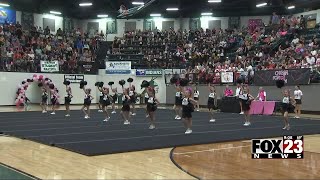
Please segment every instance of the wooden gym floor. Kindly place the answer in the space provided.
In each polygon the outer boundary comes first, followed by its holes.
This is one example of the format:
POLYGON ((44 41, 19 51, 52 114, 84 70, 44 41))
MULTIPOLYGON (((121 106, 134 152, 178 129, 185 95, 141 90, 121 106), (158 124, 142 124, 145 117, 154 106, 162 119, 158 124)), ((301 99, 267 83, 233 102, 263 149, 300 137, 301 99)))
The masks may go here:
MULTIPOLYGON (((305 158, 302 160, 251 160, 251 141, 231 142, 164 149, 117 154, 89 157, 26 140, 17 139, 12 137, 0 136, 0 163, 7 165, 41 179, 194 179, 198 178, 203 179, 320 179, 320 135, 313 135, 309 136, 305 136, 305 158)), ((14 112, 18 110, 14 107, 0 107, 0 112, 14 112)), ((31 106, 31 111, 39 111, 39 106, 31 106)), ((73 111, 81 108, 79 106, 72 106, 73 111)), ((310 116, 313 118, 319 118, 319 116, 310 116)))

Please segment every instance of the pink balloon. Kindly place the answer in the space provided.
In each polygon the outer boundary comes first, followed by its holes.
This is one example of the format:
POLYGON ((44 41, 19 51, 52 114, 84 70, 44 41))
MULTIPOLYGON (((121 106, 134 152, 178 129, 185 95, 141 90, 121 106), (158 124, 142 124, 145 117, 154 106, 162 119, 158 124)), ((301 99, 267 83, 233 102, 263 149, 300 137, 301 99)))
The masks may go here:
POLYGON ((34 74, 33 76, 34 78, 37 77, 37 74, 34 74))
POLYGON ((39 80, 41 80, 45 77, 42 75, 41 75, 39 76, 39 80))
POLYGON ((33 77, 34 82, 35 81, 38 81, 38 77, 33 77))

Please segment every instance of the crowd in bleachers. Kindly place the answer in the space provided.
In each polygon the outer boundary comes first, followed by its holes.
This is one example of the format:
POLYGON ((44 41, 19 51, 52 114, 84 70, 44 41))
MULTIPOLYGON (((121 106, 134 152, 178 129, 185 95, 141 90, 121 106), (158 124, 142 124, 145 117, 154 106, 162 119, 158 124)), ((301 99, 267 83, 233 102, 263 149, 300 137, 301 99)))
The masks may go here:
POLYGON ((44 30, 40 27, 34 27, 28 30, 22 28, 19 22, 16 24, 3 24, 0 28, 1 57, 0 66, 0 71, 21 72, 40 72, 40 61, 58 61, 59 63, 61 73, 76 73, 83 72, 84 68, 81 66, 81 62, 93 62, 95 59, 95 51, 97 47, 97 42, 102 36, 98 33, 91 36, 91 34, 81 32, 80 29, 76 29, 71 32, 64 32, 60 29, 58 29, 54 36, 47 26, 44 30))
POLYGON ((143 61, 139 63, 144 65, 148 68, 163 68, 167 69, 174 68, 178 68, 187 69, 187 74, 197 74, 197 79, 201 79, 201 77, 211 73, 218 73, 222 71, 232 71, 240 73, 244 76, 253 75, 253 72, 258 70, 277 69, 304 68, 311 68, 312 72, 319 78, 320 61, 319 40, 320 37, 319 28, 307 29, 307 20, 304 16, 296 17, 292 16, 279 18, 274 12, 270 24, 261 26, 253 26, 244 27, 240 30, 234 29, 229 29, 225 30, 219 29, 215 29, 211 30, 207 29, 176 31, 172 29, 164 31, 160 31, 156 29, 152 31, 142 31, 126 32, 122 38, 116 38, 113 43, 113 54, 131 53, 143 54, 143 61))

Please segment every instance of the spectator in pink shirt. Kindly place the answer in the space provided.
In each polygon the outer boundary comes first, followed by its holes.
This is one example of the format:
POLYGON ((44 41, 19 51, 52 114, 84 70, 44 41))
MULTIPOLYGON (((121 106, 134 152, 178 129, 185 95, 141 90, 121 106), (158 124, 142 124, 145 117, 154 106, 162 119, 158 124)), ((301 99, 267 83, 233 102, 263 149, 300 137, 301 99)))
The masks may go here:
POLYGON ((231 88, 229 88, 229 85, 226 85, 226 88, 224 92, 225 97, 228 97, 233 96, 233 92, 231 88))

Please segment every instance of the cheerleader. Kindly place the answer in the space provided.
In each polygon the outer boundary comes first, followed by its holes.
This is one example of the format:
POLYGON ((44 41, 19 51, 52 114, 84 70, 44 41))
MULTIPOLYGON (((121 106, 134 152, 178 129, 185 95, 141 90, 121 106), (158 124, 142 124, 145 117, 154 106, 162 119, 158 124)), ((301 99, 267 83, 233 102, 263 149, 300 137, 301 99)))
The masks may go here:
POLYGON ((102 108, 103 104, 103 100, 104 102, 103 97, 104 99, 103 88, 98 86, 97 86, 99 93, 99 101, 98 105, 99 109, 98 112, 103 112, 103 106, 102 108))
POLYGON ((243 87, 242 92, 241 96, 240 94, 239 97, 239 98, 242 104, 242 106, 244 113, 245 121, 244 126, 249 126, 251 125, 250 120, 250 112, 249 114, 251 102, 254 98, 250 93, 249 95, 249 91, 248 87, 243 87))
POLYGON ((72 94, 72 90, 70 86, 71 85, 66 85, 66 90, 65 101, 66 115, 64 116, 69 117, 70 117, 70 104, 73 97, 72 94))
POLYGON ((197 85, 195 88, 194 95, 193 96, 195 101, 197 101, 196 108, 197 106, 197 111, 201 110, 200 109, 199 102, 199 92, 197 88, 197 85))
POLYGON ((26 96, 25 95, 24 100, 23 104, 24 102, 25 111, 28 111, 29 109, 29 103, 31 103, 30 99, 26 96))
POLYGON ((182 100, 182 117, 184 121, 185 126, 187 129, 185 133, 186 134, 191 134, 192 132, 192 128, 191 130, 192 124, 192 112, 194 112, 194 104, 195 106, 197 102, 193 99, 191 97, 192 91, 193 90, 188 88, 184 93, 184 98, 182 100))
POLYGON ((157 109, 157 104, 161 104, 160 103, 156 97, 155 96, 155 90, 151 87, 150 86, 147 90, 148 95, 147 108, 147 112, 150 118, 150 122, 151 124, 149 128, 151 130, 155 129, 155 112, 157 109))
POLYGON ((295 89, 294 93, 294 97, 296 104, 294 112, 295 110, 295 118, 300 118, 301 112, 302 98, 303 94, 301 90, 300 91, 300 86, 296 86, 295 89))
POLYGON ((122 99, 123 105, 121 111, 122 116, 124 120, 124 125, 129 125, 130 123, 130 102, 129 89, 127 89, 123 88, 123 94, 122 99))
POLYGON ((290 97, 290 93, 289 90, 284 90, 283 95, 282 105, 282 109, 283 113, 284 121, 285 126, 284 126, 283 130, 290 130, 290 127, 288 117, 290 105, 290 101, 293 104, 295 104, 295 100, 294 99, 290 97))
POLYGON ((208 107, 208 108, 211 120, 210 118, 210 122, 213 123, 217 120, 214 119, 213 110, 215 109, 215 105, 216 91, 214 86, 211 86, 209 83, 209 92, 208 105, 207 103, 208 107))
POLYGON ((136 96, 135 98, 136 93, 135 90, 135 86, 130 84, 129 89, 129 94, 128 94, 130 98, 130 104, 132 107, 131 115, 134 116, 136 115, 135 105, 136 101, 136 96))
MULTIPOLYGON (((239 82, 237 85, 236 92, 236 98, 239 99, 239 97, 242 93, 242 86, 239 82)), ((242 104, 241 100, 239 100, 240 108, 241 111, 240 114, 244 114, 242 106, 242 104)))
POLYGON ((55 112, 58 99, 58 96, 54 90, 51 90, 51 97, 52 111, 51 115, 55 115, 55 112))
POLYGON ((80 109, 84 112, 85 116, 84 118, 86 119, 90 119, 90 107, 91 103, 94 98, 91 95, 91 90, 90 88, 86 89, 85 88, 84 86, 83 91, 85 92, 84 101, 83 107, 80 109))
POLYGON ((175 119, 177 120, 181 120, 181 115, 180 117, 182 106, 182 99, 183 101, 182 92, 182 87, 178 86, 176 86, 175 104, 174 108, 176 115, 175 119))
POLYGON ((144 95, 144 99, 146 106, 146 118, 150 117, 149 116, 148 109, 148 104, 149 96, 148 87, 146 87, 144 93, 145 91, 144 95))
POLYGON ((110 120, 110 116, 108 112, 107 107, 111 104, 112 100, 112 98, 109 94, 109 89, 107 88, 103 88, 102 91, 103 95, 102 104, 102 109, 106 116, 104 122, 106 122, 110 120))
POLYGON ((111 96, 112 98, 112 111, 113 109, 112 114, 116 114, 115 105, 115 104, 118 99, 118 95, 117 88, 112 88, 111 86, 112 92, 111 96))
POLYGON ((42 113, 47 113, 47 106, 48 94, 45 88, 42 88, 42 93, 41 100, 42 98, 40 105, 42 109, 42 113))

